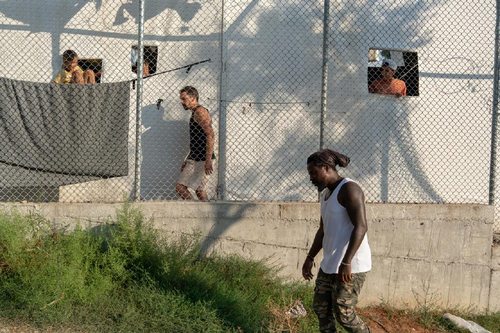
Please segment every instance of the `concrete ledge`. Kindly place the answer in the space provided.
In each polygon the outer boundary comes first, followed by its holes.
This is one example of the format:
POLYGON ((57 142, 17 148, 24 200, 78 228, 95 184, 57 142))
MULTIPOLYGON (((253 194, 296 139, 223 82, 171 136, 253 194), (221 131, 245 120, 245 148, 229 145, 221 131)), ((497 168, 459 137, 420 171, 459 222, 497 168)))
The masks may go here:
POLYGON ((314 221, 319 224, 319 203, 284 203, 280 204, 281 212, 281 218, 289 220, 301 220, 314 221))
MULTIPOLYGON (((431 298, 434 305, 450 308, 458 307, 479 312, 500 310, 500 250, 492 248, 494 207, 480 205, 409 204, 367 204, 367 215, 369 226, 368 235, 373 257, 373 270, 369 274, 362 294, 361 305, 378 303, 382 300, 398 306, 418 305, 418 297, 431 298)), ((216 250, 224 253, 236 253, 252 259, 267 259, 268 264, 283 267, 281 273, 297 279, 301 279, 301 267, 319 225, 319 203, 272 203, 190 202, 175 201, 171 202, 147 202, 135 204, 149 220, 168 237, 199 231, 205 236, 204 245, 208 251, 216 250)), ((22 213, 38 213, 59 225, 94 225, 115 217, 122 204, 99 204, 91 203, 71 204, 59 203, 37 204, 17 204, 5 203, 0 205, 4 211, 16 210, 22 213)))
POLYGON ((488 224, 494 224, 494 209, 486 205, 464 204, 367 204, 367 219, 385 219, 408 220, 452 220, 456 219, 481 221, 488 224))

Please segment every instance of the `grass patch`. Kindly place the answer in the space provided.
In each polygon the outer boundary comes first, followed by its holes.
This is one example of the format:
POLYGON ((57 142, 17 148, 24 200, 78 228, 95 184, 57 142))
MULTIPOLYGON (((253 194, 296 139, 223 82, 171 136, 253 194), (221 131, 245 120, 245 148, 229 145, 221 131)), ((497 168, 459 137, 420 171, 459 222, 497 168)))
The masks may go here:
MULTIPOLYGON (((278 269, 267 267, 264 262, 251 261, 235 255, 225 256, 214 254, 207 256, 202 255, 200 237, 188 236, 172 241, 166 241, 139 212, 127 203, 118 214, 117 219, 92 229, 77 228, 70 232, 54 229, 51 223, 38 215, 0 214, 0 326, 29 331, 35 329, 53 332, 317 332, 317 319, 312 309, 313 289, 310 285, 288 282, 277 276, 278 269), (288 317, 285 312, 299 300, 305 305, 308 315, 300 320, 288 317)), ((415 332, 464 332, 453 327, 441 317, 444 313, 427 304, 416 309, 398 310, 384 303, 377 307, 361 309, 360 315, 372 328, 390 332, 404 332, 416 328, 415 332)), ((474 321, 492 332, 500 332, 500 314, 476 315, 455 313, 465 319, 474 321)), ((339 327, 339 333, 346 332, 339 327)))
POLYGON ((311 315, 299 321, 284 315, 285 310, 300 298, 309 310, 312 302, 312 288, 299 283, 287 283, 276 275, 277 269, 268 268, 264 263, 246 260, 238 256, 202 255, 200 237, 185 237, 168 243, 131 205, 124 205, 116 220, 90 230, 79 228, 70 232, 54 230, 50 222, 38 215, 0 214, 0 318, 6 321, 25 323, 38 328, 74 328, 80 331, 105 332, 126 332, 137 331, 160 332, 211 332, 312 331, 317 327, 316 318, 311 315))
POLYGON ((469 320, 472 320, 486 329, 492 332, 500 332, 500 312, 498 313, 491 314, 485 315, 466 315, 462 318, 469 320))

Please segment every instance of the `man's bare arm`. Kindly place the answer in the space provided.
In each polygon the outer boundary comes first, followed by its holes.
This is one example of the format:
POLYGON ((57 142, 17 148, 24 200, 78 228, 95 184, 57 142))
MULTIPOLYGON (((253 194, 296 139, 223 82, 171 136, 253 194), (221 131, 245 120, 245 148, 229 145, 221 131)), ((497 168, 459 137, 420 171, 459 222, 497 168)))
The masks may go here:
POLYGON ((361 244, 368 229, 367 225, 364 199, 364 194, 359 185, 353 182, 348 182, 341 190, 339 201, 346 209, 349 216, 350 220, 354 227, 350 239, 349 244, 343 259, 343 262, 350 263, 353 257, 361 244))
POLYGON ((320 226, 316 234, 312 245, 308 253, 308 255, 314 258, 319 252, 322 248, 322 245, 324 236, 324 232, 323 221, 321 217, 320 219, 320 226))
POLYGON ((313 259, 319 252, 322 248, 322 244, 324 236, 323 220, 320 217, 320 226, 316 234, 313 242, 304 263, 302 269, 302 274, 305 280, 309 280, 313 278, 312 272, 311 272, 313 264, 313 259))

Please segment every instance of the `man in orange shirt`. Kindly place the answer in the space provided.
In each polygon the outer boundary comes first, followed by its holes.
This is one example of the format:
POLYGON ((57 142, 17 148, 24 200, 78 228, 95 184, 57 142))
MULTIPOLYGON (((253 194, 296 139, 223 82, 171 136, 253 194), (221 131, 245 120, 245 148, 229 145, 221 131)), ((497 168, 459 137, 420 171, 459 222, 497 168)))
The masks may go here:
POLYGON ((382 76, 374 81, 369 88, 369 93, 374 93, 388 95, 395 95, 397 99, 402 96, 406 96, 406 85, 404 81, 394 78, 394 73, 395 75, 397 69, 397 65, 395 61, 391 59, 385 59, 382 64, 381 72, 382 76))

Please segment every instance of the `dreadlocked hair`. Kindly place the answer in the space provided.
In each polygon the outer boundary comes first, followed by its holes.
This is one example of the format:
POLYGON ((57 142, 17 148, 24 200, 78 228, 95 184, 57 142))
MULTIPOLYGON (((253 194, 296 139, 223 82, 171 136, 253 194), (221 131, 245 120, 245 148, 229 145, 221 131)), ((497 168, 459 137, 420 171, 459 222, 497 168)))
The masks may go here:
POLYGON ((334 151, 330 149, 323 149, 310 155, 307 160, 307 164, 312 164, 318 166, 327 165, 335 169, 337 165, 341 167, 346 167, 350 162, 350 158, 338 152, 334 151))

